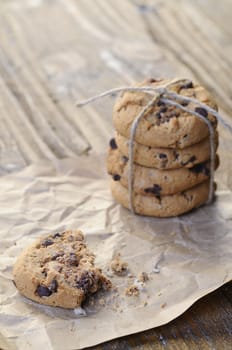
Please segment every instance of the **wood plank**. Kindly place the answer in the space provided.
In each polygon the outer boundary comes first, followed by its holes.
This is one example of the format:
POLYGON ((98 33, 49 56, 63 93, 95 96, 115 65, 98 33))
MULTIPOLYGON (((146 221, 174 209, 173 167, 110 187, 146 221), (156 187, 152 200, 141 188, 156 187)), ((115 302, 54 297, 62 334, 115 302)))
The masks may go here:
MULTIPOLYGON (((230 0, 217 1, 187 0, 146 0, 119 0, 77 0, 49 0, 11 0, 0 3, 0 82, 1 104, 0 119, 2 127, 0 133, 0 174, 12 171, 43 158, 60 158, 88 152, 91 149, 100 153, 105 152, 107 143, 113 132, 111 117, 111 111, 114 100, 110 98, 83 109, 76 109, 74 100, 84 98, 115 86, 126 85, 149 76, 180 76, 194 78, 210 88, 217 98, 224 116, 231 119, 232 91, 230 67, 232 59, 232 50, 230 16, 232 5, 230 0)), ((198 302, 188 312, 169 324, 135 336, 131 336, 96 347, 93 349, 192 349, 216 349, 220 350, 232 348, 231 338, 232 298, 232 284, 230 283, 198 302)), ((230 137, 222 130, 225 139, 229 146, 230 137)))
POLYGON ((88 143, 83 141, 78 138, 78 132, 73 130, 73 127, 69 125, 56 107, 55 103, 43 88, 36 74, 36 63, 34 69, 30 63, 31 57, 23 56, 21 48, 18 44, 20 43, 20 39, 19 30, 16 35, 12 29, 11 23, 8 18, 1 22, 11 35, 11 37, 15 45, 12 45, 6 35, 2 37, 6 39, 0 43, 4 45, 3 57, 1 61, 2 66, 2 73, 9 86, 11 83, 11 90, 20 101, 19 102, 28 120, 41 136, 44 138, 44 145, 48 144, 49 148, 60 157, 71 156, 75 155, 75 153, 72 149, 73 147, 75 151, 88 147, 88 143), (6 57, 11 58, 10 64, 6 65, 6 57), (76 147, 76 140, 80 141, 76 147), (20 69, 14 68, 20 65, 20 69), (66 145, 67 141, 70 145, 66 145))
POLYGON ((215 95, 219 104, 223 105, 223 109, 229 113, 232 107, 231 92, 231 86, 228 74, 228 65, 225 61, 223 65, 218 65, 221 59, 219 50, 212 46, 205 45, 205 42, 199 26, 196 36, 194 26, 192 25, 191 16, 186 16, 185 8, 191 2, 180 2, 180 8, 173 6, 173 2, 169 1, 166 6, 162 6, 154 12, 148 11, 143 16, 154 41, 158 41, 165 50, 168 57, 174 58, 174 65, 181 61, 189 70, 194 75, 196 79, 209 88, 215 95), (211 60, 209 65, 209 59, 211 60))
POLYGON ((163 60, 162 53, 151 41, 147 34, 138 12, 134 6, 128 1, 123 9, 107 2, 106 8, 108 17, 99 15, 105 6, 104 2, 98 1, 91 7, 87 1, 69 1, 42 2, 37 7, 29 6, 31 1, 25 1, 25 5, 20 8, 14 0, 6 6, 6 10, 1 22, 3 40, 1 41, 3 57, 2 61, 9 59, 12 67, 11 75, 4 65, 2 70, 9 85, 13 84, 11 91, 15 91, 24 112, 31 124, 51 151, 58 157, 68 156, 88 150, 90 144, 95 151, 102 152, 113 132, 112 128, 111 113, 113 100, 105 100, 96 105, 90 106, 82 110, 77 110, 74 105, 75 99, 80 99, 105 89, 130 83, 136 80, 143 79, 144 75, 159 75, 161 71, 170 71, 168 64, 163 60), (138 30, 137 41, 133 44, 134 35, 133 30, 133 22, 135 18, 138 30), (125 10, 131 12, 132 16, 128 19, 124 14, 125 10), (116 45, 111 47, 112 38, 116 38, 116 45), (62 30, 57 34, 58 25, 62 30), (114 16, 117 7, 118 16, 114 16), (150 63, 156 61, 156 66, 150 63))
POLYGON ((163 326, 144 332, 140 333, 135 336, 133 335, 121 338, 121 339, 108 342, 103 345, 87 348, 94 350, 128 349, 132 350, 214 350, 228 350, 232 348, 232 302, 224 298, 223 294, 227 289, 232 290, 232 281, 221 288, 201 299, 186 312, 175 320, 163 326))

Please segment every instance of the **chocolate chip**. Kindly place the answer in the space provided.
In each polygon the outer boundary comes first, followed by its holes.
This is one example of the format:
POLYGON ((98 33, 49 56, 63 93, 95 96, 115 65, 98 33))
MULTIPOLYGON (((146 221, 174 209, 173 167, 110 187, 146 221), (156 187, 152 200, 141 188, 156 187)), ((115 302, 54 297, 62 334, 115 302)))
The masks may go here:
POLYGON ((193 195, 190 195, 185 192, 182 192, 181 194, 188 202, 191 201, 192 201, 193 197, 193 195))
POLYGON ((83 272, 80 278, 76 280, 76 287, 83 290, 87 294, 93 284, 93 277, 90 273, 86 271, 87 272, 83 272))
POLYGON ((157 119, 156 120, 156 125, 158 125, 158 126, 163 123, 169 122, 171 118, 176 117, 180 116, 179 115, 179 112, 173 111, 168 114, 163 114, 166 112, 163 112, 159 111, 158 113, 157 111, 155 115, 157 119))
POLYGON ((147 188, 144 189, 145 194, 146 193, 149 193, 159 196, 162 189, 160 185, 156 184, 154 184, 153 187, 147 188))
POLYGON ((46 239, 40 244, 44 247, 46 247, 51 245, 55 242, 51 239, 50 238, 46 239))
POLYGON ((205 167, 204 172, 203 170, 204 176, 205 174, 208 178, 210 176, 210 172, 209 168, 205 167))
POLYGON ((50 285, 49 286, 49 290, 53 293, 57 292, 58 287, 58 283, 56 279, 53 279, 50 285))
POLYGON ((124 163, 127 163, 129 159, 129 158, 125 156, 122 156, 122 159, 124 163))
POLYGON ((70 253, 67 259, 68 260, 66 260, 69 265, 77 266, 79 262, 77 257, 75 253, 70 253))
POLYGON ((200 163, 195 165, 191 168, 189 168, 189 172, 190 171, 197 174, 202 172, 205 166, 205 165, 204 163, 200 163))
POLYGON ((162 106, 159 111, 160 113, 164 113, 167 112, 167 107, 166 106, 162 106))
POLYGON ((179 153, 174 150, 173 153, 173 154, 175 158, 175 160, 178 160, 179 156, 179 153))
POLYGON ((153 78, 149 78, 151 79, 148 79, 148 83, 154 83, 158 81, 160 81, 153 78))
POLYGON ((196 159, 196 158, 193 154, 193 156, 189 158, 189 159, 185 161, 181 161, 180 165, 181 164, 183 166, 185 166, 189 164, 189 163, 193 163, 196 159))
POLYGON ((157 100, 157 106, 160 106, 158 107, 163 106, 165 105, 165 103, 159 100, 158 102, 157 100))
POLYGON ((185 139, 189 136, 186 134, 182 137, 185 139))
POLYGON ((15 281, 13 279, 12 282, 13 283, 15 287, 17 287, 15 281))
POLYGON ((159 156, 160 159, 166 159, 167 157, 167 155, 163 153, 160 153, 159 156))
POLYGON ((179 112, 175 111, 172 111, 167 117, 170 119, 175 117, 179 117, 180 113, 179 115, 179 112))
POLYGON ((196 156, 192 155, 194 156, 190 157, 189 162, 190 164, 190 162, 194 162, 196 160, 196 156))
POLYGON ((161 123, 166 123, 170 121, 170 120, 173 116, 170 115, 166 115, 161 118, 161 123))
POLYGON ((62 266, 59 266, 57 271, 60 273, 62 272, 63 268, 62 266))
POLYGON ((53 255, 52 254, 51 260, 53 261, 57 259, 57 258, 62 256, 65 254, 62 252, 58 253, 57 253, 53 255))
POLYGON ((157 106, 161 106, 165 105, 164 102, 163 103, 160 99, 159 101, 158 99, 157 106))
POLYGON ((47 277, 47 269, 45 267, 42 271, 42 274, 45 276, 43 277, 47 277))
POLYGON ((61 234, 60 233, 56 233, 51 237, 56 238, 61 237, 61 234))
POLYGON ((195 108, 195 112, 196 112, 206 118, 207 118, 208 114, 207 110, 201 107, 197 107, 195 108))
POLYGON ((206 163, 200 163, 195 165, 191 168, 189 168, 189 172, 190 171, 196 174, 202 173, 207 176, 211 175, 210 174, 210 172, 206 165, 206 163))
POLYGON ((41 297, 45 296, 48 297, 52 294, 52 292, 48 287, 41 285, 39 285, 36 290, 36 293, 41 297))
POLYGON ((117 174, 113 174, 115 175, 112 175, 112 177, 114 181, 119 181, 121 178, 121 176, 117 174))
POLYGON ((186 89, 193 88, 193 84, 192 81, 190 81, 186 83, 181 86, 181 89, 186 89))
POLYGON ((113 149, 117 149, 117 145, 115 139, 116 138, 112 138, 109 143, 109 144, 112 150, 113 149))

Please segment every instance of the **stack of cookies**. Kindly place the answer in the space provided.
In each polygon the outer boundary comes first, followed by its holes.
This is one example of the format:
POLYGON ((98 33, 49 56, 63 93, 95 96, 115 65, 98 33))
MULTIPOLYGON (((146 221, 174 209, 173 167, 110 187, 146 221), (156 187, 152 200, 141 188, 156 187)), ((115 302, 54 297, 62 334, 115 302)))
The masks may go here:
MULTIPOLYGON (((207 202, 209 191, 210 165, 210 145, 209 130, 207 124, 195 116, 174 106, 166 105, 159 100, 156 105, 151 108, 140 121, 136 131, 134 142, 133 175, 133 204, 134 210, 137 214, 161 217, 168 217, 180 215, 207 202)), ((107 160, 107 170, 112 177, 111 190, 114 198, 125 207, 130 208, 128 185, 128 178, 129 166, 128 162, 129 150, 129 141, 131 126, 134 120, 150 100, 151 96, 142 92, 125 92, 117 99, 113 112, 113 121, 116 132, 115 137, 110 142, 110 147, 107 160)), ((207 90, 201 86, 188 81, 172 85, 169 90, 184 96, 196 99, 217 111, 217 106, 207 90)), ((181 102, 185 107, 197 112, 210 121, 215 131, 214 145, 216 150, 218 145, 217 120, 204 109, 193 103, 181 102)), ((160 87, 169 82, 168 80, 159 80, 151 79, 135 86, 147 86, 160 87)), ((216 167, 218 164, 218 158, 215 153, 216 167)))

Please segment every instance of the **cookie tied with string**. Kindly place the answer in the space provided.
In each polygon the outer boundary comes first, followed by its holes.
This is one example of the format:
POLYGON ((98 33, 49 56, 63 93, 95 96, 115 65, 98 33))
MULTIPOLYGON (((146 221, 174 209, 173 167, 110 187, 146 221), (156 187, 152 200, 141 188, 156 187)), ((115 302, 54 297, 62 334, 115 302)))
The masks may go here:
MULTIPOLYGON (((197 143, 206 138, 209 134, 209 130, 206 124, 195 116, 166 103, 160 99, 155 105, 151 107, 140 121, 135 134, 135 141, 143 145, 153 147, 178 148, 182 149, 197 143)), ((119 134, 127 138, 130 138, 130 130, 133 122, 136 117, 148 103, 152 98, 152 96, 141 91, 134 92, 128 91, 121 94, 114 105, 113 114, 113 123, 116 130, 119 134)), ((167 91, 173 92, 185 97, 196 99, 201 102, 217 111, 217 106, 210 94, 204 87, 187 80, 180 80, 180 82, 166 87, 167 91)), ((205 109, 191 102, 185 101, 180 102, 183 106, 196 111, 211 122, 215 129, 217 125, 217 119, 205 109)), ((161 80, 149 79, 136 85, 136 87, 148 86, 155 88, 160 88, 171 83, 171 80, 161 80)), ((174 98, 170 97, 170 99, 177 100, 174 98)))
POLYGON ((215 193, 214 172, 219 164, 219 159, 216 153, 218 145, 218 135, 217 126, 218 120, 232 134, 232 127, 218 112, 217 106, 209 92, 203 87, 187 79, 149 79, 133 86, 117 87, 76 103, 80 107, 107 96, 119 94, 113 109, 113 123, 116 130, 115 137, 110 139, 107 164, 108 172, 112 177, 111 188, 113 197, 123 206, 130 209, 132 213, 151 216, 166 217, 181 215, 206 203, 211 203, 215 193))
MULTIPOLYGON (((210 139, 211 138, 207 137, 199 142, 183 149, 177 148, 152 147, 143 145, 134 141, 134 163, 150 168, 165 169, 190 168, 197 164, 207 161, 210 157, 210 139)), ((111 139, 110 146, 111 150, 118 149, 125 156, 129 157, 129 139, 123 136, 116 132, 115 137, 111 139)), ((218 147, 218 133, 217 130, 215 134, 214 144, 215 152, 218 147)))
MULTIPOLYGON (((146 216, 163 217, 163 218, 168 217, 178 216, 187 212, 202 205, 207 201, 209 193, 209 181, 204 181, 204 182, 184 191, 175 194, 162 196, 155 194, 151 196, 142 195, 134 192, 133 203, 134 213, 146 216)), ((126 208, 130 209, 130 201, 128 189, 119 183, 112 180, 111 183, 111 188, 112 194, 116 201, 126 208)))
POLYGON ((111 140, 107 160, 108 173, 112 176, 111 188, 113 197, 123 206, 130 209, 135 213, 148 216, 167 217, 180 215, 212 200, 215 188, 213 180, 213 174, 219 163, 219 159, 216 153, 218 144, 217 119, 212 111, 217 112, 217 106, 213 99, 205 88, 188 80, 183 79, 175 80, 160 80, 150 79, 136 85, 137 91, 124 91, 116 101, 113 111, 113 121, 116 131, 116 137, 111 140), (139 90, 146 87, 146 91, 139 90))

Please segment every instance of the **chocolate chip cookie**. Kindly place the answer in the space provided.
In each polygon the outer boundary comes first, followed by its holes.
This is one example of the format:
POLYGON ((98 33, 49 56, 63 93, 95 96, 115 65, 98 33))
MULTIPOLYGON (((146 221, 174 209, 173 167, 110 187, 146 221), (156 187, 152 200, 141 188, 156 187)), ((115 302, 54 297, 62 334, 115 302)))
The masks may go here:
MULTIPOLYGON (((187 212, 202 205, 207 201, 209 192, 209 181, 206 181, 192 188, 182 192, 176 194, 163 196, 155 196, 151 197, 138 194, 134 193, 134 198, 133 200, 135 213, 142 215, 160 217, 168 217, 177 216, 187 212)), ((118 203, 127 208, 129 208, 129 193, 127 189, 118 181, 117 182, 112 180, 111 185, 112 194, 118 203)))
POLYGON ((88 295, 95 293, 101 288, 106 289, 110 288, 111 283, 102 273, 100 269, 94 266, 94 255, 86 246, 82 232, 78 231, 67 231, 60 233, 50 234, 39 239, 25 250, 19 257, 14 265, 13 274, 14 282, 20 293, 30 299, 42 304, 67 308, 75 308, 81 305, 88 295))
MULTIPOLYGON (((143 195, 152 196, 157 195, 155 196, 171 195, 191 188, 209 179, 210 173, 210 164, 208 160, 207 162, 197 164, 190 168, 183 168, 167 170, 163 170, 141 166, 137 164, 133 165, 134 178, 133 187, 134 192, 143 195)), ((109 149, 107 161, 107 169, 109 174, 111 174, 114 181, 119 181, 124 187, 128 188, 128 181, 129 169, 128 158, 122 155, 118 149, 109 149)), ((218 159, 215 164, 218 165, 218 159)))
MULTIPOLYGON (((189 168, 196 164, 204 162, 210 158, 210 141, 209 137, 208 137, 198 143, 183 149, 171 148, 157 148, 145 146, 136 142, 134 144, 134 162, 140 165, 147 167, 152 167, 160 169, 189 168)), ((116 132, 115 138, 110 140, 110 147, 114 149, 118 148, 123 155, 128 157, 129 151, 129 140, 123 136, 116 132)), ((218 144, 218 134, 216 131, 215 136, 215 150, 217 150, 218 144)))
MULTIPOLYGON (((203 121, 196 117, 173 106, 169 106, 159 101, 156 105, 150 109, 140 121, 135 133, 135 141, 141 144, 152 147, 178 148, 183 149, 199 142, 205 139, 209 134, 208 126, 203 121)), ((152 96, 141 92, 125 92, 116 101, 113 111, 113 121, 116 131, 128 139, 130 135, 131 126, 135 118, 152 98, 152 96)), ((188 84, 177 84, 167 89, 174 91, 181 95, 194 98, 216 110, 217 106, 213 99, 205 88, 197 84, 190 83, 188 84)), ((207 112, 206 109, 200 107, 190 102, 187 106, 188 108, 196 111, 211 122, 215 129, 217 125, 217 121, 215 117, 207 112)), ((169 80, 162 80, 158 81, 150 79, 139 84, 136 86, 148 86, 159 87, 164 85, 169 80)), ((186 106, 186 102, 182 102, 182 105, 186 106)))

